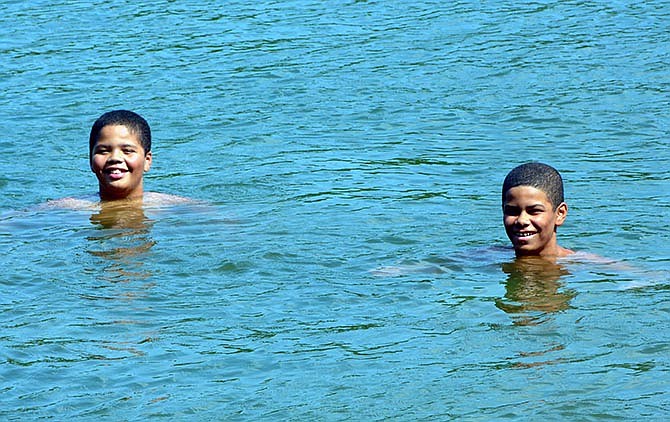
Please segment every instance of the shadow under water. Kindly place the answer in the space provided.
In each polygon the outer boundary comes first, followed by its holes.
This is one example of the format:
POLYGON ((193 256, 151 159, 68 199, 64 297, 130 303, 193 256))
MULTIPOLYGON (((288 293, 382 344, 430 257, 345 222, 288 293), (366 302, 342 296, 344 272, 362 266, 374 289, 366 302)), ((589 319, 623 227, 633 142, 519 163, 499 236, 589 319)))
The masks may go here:
POLYGON ((153 221, 146 217, 143 207, 133 204, 113 204, 102 204, 100 209, 90 217, 90 221, 99 231, 87 237, 90 245, 87 249, 88 254, 104 259, 104 264, 100 267, 93 269, 98 275, 98 279, 110 282, 124 282, 148 278, 153 274, 144 268, 144 259, 156 242, 151 236, 153 221))
POLYGON ((516 315, 513 322, 517 325, 535 325, 544 321, 548 314, 564 310, 570 308, 570 301, 576 296, 576 292, 563 288, 562 278, 571 274, 565 266, 553 260, 537 257, 523 257, 502 264, 501 269, 508 276, 505 284, 506 292, 503 298, 497 299, 495 304, 500 309, 507 313, 516 315))

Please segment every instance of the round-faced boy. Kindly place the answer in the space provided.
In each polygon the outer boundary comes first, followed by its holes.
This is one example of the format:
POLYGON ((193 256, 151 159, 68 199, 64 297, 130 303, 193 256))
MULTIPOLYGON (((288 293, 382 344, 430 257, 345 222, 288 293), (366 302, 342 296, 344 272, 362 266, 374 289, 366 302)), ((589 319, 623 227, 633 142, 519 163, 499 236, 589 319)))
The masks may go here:
POLYGON ((149 171, 152 162, 151 147, 151 133, 148 123, 140 116, 134 112, 123 110, 116 110, 104 114, 95 122, 92 128, 89 140, 90 162, 91 169, 98 179, 99 187, 99 193, 101 200, 135 199, 142 198, 144 192, 143 185, 143 177, 145 172, 149 171))

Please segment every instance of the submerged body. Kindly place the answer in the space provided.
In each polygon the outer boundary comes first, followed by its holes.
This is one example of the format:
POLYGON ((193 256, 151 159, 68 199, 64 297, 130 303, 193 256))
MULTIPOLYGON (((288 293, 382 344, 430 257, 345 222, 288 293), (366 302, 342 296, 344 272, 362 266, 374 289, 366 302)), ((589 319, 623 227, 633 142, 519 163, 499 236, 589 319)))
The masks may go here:
POLYGON ((90 195, 81 197, 68 197, 56 200, 48 201, 44 207, 57 208, 62 208, 78 210, 99 210, 104 207, 107 208, 148 207, 152 208, 183 204, 195 204, 198 202, 191 199, 175 195, 153 192, 144 192, 141 198, 130 199, 111 201, 102 201, 99 194, 90 195))

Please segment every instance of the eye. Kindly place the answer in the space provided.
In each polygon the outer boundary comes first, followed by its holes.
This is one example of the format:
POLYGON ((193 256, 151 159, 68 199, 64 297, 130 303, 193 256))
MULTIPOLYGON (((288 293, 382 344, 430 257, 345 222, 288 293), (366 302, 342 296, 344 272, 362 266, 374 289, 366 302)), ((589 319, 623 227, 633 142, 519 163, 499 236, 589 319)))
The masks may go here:
POLYGON ((516 216, 520 214, 520 209, 517 207, 509 206, 505 206, 503 211, 505 215, 514 216, 516 216))

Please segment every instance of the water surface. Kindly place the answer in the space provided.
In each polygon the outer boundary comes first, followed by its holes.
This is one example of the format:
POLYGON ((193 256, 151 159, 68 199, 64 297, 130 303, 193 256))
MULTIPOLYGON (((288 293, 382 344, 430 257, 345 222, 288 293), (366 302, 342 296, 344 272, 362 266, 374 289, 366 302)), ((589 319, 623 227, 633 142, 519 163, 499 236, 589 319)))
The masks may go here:
POLYGON ((0 6, 0 154, 0 264, 2 275, 0 350, 0 414, 4 419, 71 418, 92 419, 361 420, 402 419, 662 419, 669 414, 668 255, 669 165, 668 75, 669 7, 665 2, 445 2, 295 1, 257 4, 200 2, 6 2, 0 6), (154 165, 146 180, 146 189, 192 197, 208 204, 112 213, 42 208, 47 200, 95 193, 95 178, 88 168, 87 139, 91 124, 104 110, 130 108, 148 118, 154 133, 154 165), (570 213, 558 236, 563 246, 614 260, 621 266, 569 261, 549 266, 516 261, 507 249, 500 211, 500 183, 509 169, 529 159, 548 162, 563 173, 570 213))

